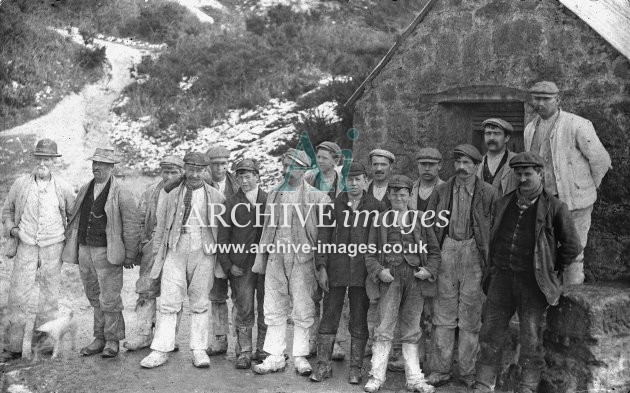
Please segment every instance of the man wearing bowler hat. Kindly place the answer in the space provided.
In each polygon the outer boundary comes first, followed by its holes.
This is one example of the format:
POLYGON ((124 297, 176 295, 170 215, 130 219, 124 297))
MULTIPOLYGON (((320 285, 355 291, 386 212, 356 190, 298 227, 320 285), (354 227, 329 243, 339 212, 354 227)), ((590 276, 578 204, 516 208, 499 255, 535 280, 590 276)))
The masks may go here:
MULTIPOLYGON (((598 189, 604 176, 611 167, 610 156, 600 141, 591 122, 579 116, 560 109, 559 89, 553 82, 543 81, 535 84, 530 90, 534 108, 537 115, 526 127, 524 132, 525 150, 541 155, 544 163, 544 186, 550 193, 566 203, 573 219, 583 247, 587 245, 587 237, 591 222, 591 216, 598 189)), ((584 280, 584 254, 580 253, 572 264, 564 270, 564 285, 581 284, 584 280)))
POLYGON ((519 318, 519 335, 520 353, 518 362, 521 367, 520 378, 516 393, 533 393, 537 391, 542 369, 545 365, 542 341, 542 330, 545 312, 549 306, 557 305, 562 291, 559 277, 582 250, 580 240, 566 204, 550 194, 543 186, 543 159, 535 153, 525 152, 515 156, 509 164, 514 170, 519 183, 517 190, 500 198, 493 208, 494 221, 492 225, 488 266, 482 284, 487 296, 480 336, 481 352, 477 365, 476 380, 474 393, 493 392, 497 373, 502 361, 502 350, 510 320, 516 311, 519 318))
POLYGON ((64 233, 67 223, 67 211, 75 197, 72 187, 52 173, 58 155, 56 142, 47 138, 38 141, 33 155, 37 163, 33 171, 16 179, 10 189, 2 210, 2 219, 7 239, 6 257, 15 257, 9 290, 9 299, 7 308, 8 328, 5 338, 6 343, 3 351, 0 355, 0 361, 6 361, 20 357, 26 321, 33 320, 35 327, 56 318, 61 280, 61 256, 65 238, 64 233))
POLYGON ((482 162, 479 166, 477 172, 478 177, 497 188, 500 196, 504 195, 514 190, 517 184, 512 168, 509 167, 508 162, 517 154, 507 149, 507 143, 510 139, 513 129, 512 125, 508 122, 499 118, 491 118, 484 121, 482 124, 484 128, 484 141, 487 148, 487 152, 482 158, 482 162))
POLYGON ((82 355, 88 356, 103 352, 102 357, 110 358, 117 356, 119 349, 119 341, 125 338, 125 327, 121 294, 123 283, 123 267, 132 268, 138 253, 139 237, 139 227, 136 203, 132 195, 112 174, 115 163, 119 162, 112 149, 97 148, 93 156, 88 159, 92 161, 93 180, 82 186, 69 212, 69 222, 66 232, 66 242, 63 253, 63 261, 78 264, 86 295, 94 309, 94 341, 80 351, 82 355))
POLYGON ((160 279, 151 279, 150 275, 154 260, 153 249, 153 237, 157 221, 157 212, 164 208, 163 200, 167 194, 164 190, 164 184, 173 179, 182 175, 184 166, 183 160, 176 156, 166 156, 159 162, 161 179, 147 188, 141 197, 138 206, 138 219, 140 226, 140 268, 139 277, 136 283, 136 292, 138 296, 136 307, 137 324, 139 333, 135 340, 128 341, 123 344, 125 348, 131 351, 149 347, 153 337, 153 329, 156 313, 156 299, 160 293, 160 279))
POLYGON ((168 359, 169 353, 175 349, 178 314, 182 309, 185 298, 188 297, 191 314, 190 343, 193 365, 198 368, 208 368, 210 363, 206 353, 209 321, 208 310, 209 302, 208 293, 212 286, 216 261, 216 243, 218 232, 218 215, 225 198, 218 190, 204 182, 203 177, 207 169, 208 161, 205 153, 189 152, 184 157, 185 180, 166 195, 163 208, 157 212, 157 223, 154 238, 153 250, 155 258, 150 277, 156 279, 161 277, 159 309, 154 337, 151 346, 152 352, 141 361, 141 367, 152 368, 163 365, 168 359))
POLYGON ((434 370, 428 378, 430 384, 438 386, 451 380, 456 326, 459 330, 457 354, 460 380, 468 386, 474 384, 475 361, 478 348, 478 336, 481 325, 481 312, 483 301, 481 280, 487 257, 489 232, 491 221, 491 206, 497 198, 497 189, 475 176, 482 157, 478 150, 472 145, 463 144, 455 147, 453 151, 455 175, 445 183, 437 187, 430 200, 428 210, 434 210, 438 214, 443 211, 451 212, 448 226, 433 225, 442 251, 442 260, 437 278, 437 295, 434 302, 433 323, 435 327, 433 340, 436 350, 434 354, 434 370))

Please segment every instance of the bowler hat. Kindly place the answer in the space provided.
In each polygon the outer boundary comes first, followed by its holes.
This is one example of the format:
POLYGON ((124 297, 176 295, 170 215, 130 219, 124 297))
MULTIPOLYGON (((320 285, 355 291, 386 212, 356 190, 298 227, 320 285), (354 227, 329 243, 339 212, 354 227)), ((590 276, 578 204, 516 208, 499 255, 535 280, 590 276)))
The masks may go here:
POLYGON ((253 159, 243 159, 239 161, 238 161, 234 167, 233 168, 234 171, 238 173, 240 171, 247 171, 254 172, 258 174, 260 170, 260 167, 257 161, 253 159))
POLYGON ((537 83, 529 90, 531 95, 533 96, 552 97, 558 94, 559 90, 557 86, 554 82, 546 81, 542 81, 537 83))
POLYGON ((63 155, 58 154, 57 145, 52 139, 45 138, 38 141, 36 145, 35 151, 31 154, 35 156, 54 157, 60 157, 63 155))
POLYGON ((508 122, 502 119, 498 118, 491 118, 484 121, 483 120, 482 126, 484 127, 489 124, 498 127, 502 129, 506 135, 510 135, 513 131, 513 126, 508 122))
POLYGON ((472 162, 478 163, 482 161, 482 157, 480 153, 477 148, 472 145, 468 144, 460 144, 454 148, 453 153, 455 156, 459 155, 463 155, 468 157, 474 161, 472 162))
POLYGON ((187 152, 185 155, 183 160, 185 164, 197 166, 207 166, 209 163, 206 154, 201 153, 197 152, 187 152))
POLYGON ((522 152, 513 157, 509 163, 510 168, 523 167, 544 167, 544 162, 542 158, 538 154, 531 152, 522 152))
POLYGON ((424 162, 437 163, 441 162, 442 158, 442 154, 436 149, 431 147, 427 147, 419 150, 417 154, 416 153, 416 158, 418 162, 424 162))
POLYGON ((391 176, 388 182, 388 188, 407 188, 410 190, 414 189, 413 188, 413 184, 412 180, 408 177, 404 175, 394 175, 392 176, 391 176))
POLYGON ((108 163, 114 164, 120 162, 116 156, 114 150, 112 149, 100 148, 96 148, 93 156, 88 158, 87 160, 92 160, 92 161, 108 163))

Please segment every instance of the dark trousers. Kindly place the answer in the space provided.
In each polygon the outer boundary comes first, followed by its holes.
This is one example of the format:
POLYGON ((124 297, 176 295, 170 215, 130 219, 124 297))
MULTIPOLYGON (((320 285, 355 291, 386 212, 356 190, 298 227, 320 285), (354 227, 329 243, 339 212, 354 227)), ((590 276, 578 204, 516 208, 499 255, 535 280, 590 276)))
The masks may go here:
POLYGON ((519 319, 519 340, 521 347, 520 352, 519 365, 524 368, 540 370, 544 367, 544 352, 542 344, 542 333, 545 315, 548 304, 544 295, 540 290, 532 273, 513 272, 509 270, 500 270, 492 275, 482 319, 482 327, 480 332, 481 354, 479 362, 485 365, 499 367, 501 362, 503 345, 507 336, 510 318, 517 312, 519 319))
POLYGON ((265 276, 252 272, 251 268, 245 268, 242 276, 235 276, 229 273, 229 281, 232 293, 233 302, 235 310, 234 315, 234 327, 237 329, 243 327, 251 328, 254 324, 256 311, 257 315, 257 324, 259 334, 266 331, 266 326, 264 322, 264 286, 265 276), (256 300, 256 308, 254 300, 256 300))
POLYGON ((323 312, 318 333, 326 335, 336 335, 338 329, 341 315, 346 294, 348 292, 350 314, 349 327, 349 332, 352 338, 365 340, 369 337, 367 322, 367 313, 369 305, 369 299, 364 287, 352 286, 348 287, 342 286, 331 286, 328 293, 325 293, 323 301, 323 312))

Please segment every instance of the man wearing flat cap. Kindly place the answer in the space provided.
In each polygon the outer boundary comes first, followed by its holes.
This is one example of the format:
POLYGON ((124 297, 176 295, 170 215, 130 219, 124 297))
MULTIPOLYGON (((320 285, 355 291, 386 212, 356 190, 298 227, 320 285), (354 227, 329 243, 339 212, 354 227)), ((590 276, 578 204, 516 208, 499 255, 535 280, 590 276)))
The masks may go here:
POLYGON ((493 185, 498 191, 499 195, 504 195, 514 190, 517 184, 512 168, 509 167, 508 162, 517 154, 507 149, 507 143, 510 139, 513 129, 512 125, 508 122, 499 118, 491 118, 484 121, 482 125, 484 128, 484 141, 487 148, 487 152, 482 158, 482 162, 479 166, 477 172, 477 176, 487 183, 493 185))
POLYGON ((418 344, 422 336, 420 324, 425 296, 433 297, 435 293, 435 285, 441 260, 439 245, 434 231, 422 225, 422 221, 408 209, 409 200, 412 188, 412 182, 407 176, 395 175, 389 178, 388 195, 391 202, 391 208, 380 214, 370 229, 367 243, 376 247, 368 251, 365 257, 368 279, 378 284, 380 292, 380 301, 378 307, 379 323, 375 330, 371 365, 370 378, 364 388, 366 392, 377 392, 385 381, 388 360, 396 325, 400 325, 400 339, 402 343, 402 353, 405 365, 406 388, 411 391, 430 393, 434 391, 433 387, 428 385, 419 364, 418 344))
POLYGON ((364 165, 358 162, 352 162, 346 181, 347 192, 341 193, 335 200, 332 214, 320 228, 318 234, 318 243, 334 245, 334 252, 321 252, 316 255, 317 277, 321 288, 325 291, 323 312, 317 339, 317 365, 310 379, 316 382, 320 382, 332 376, 331 365, 334 344, 347 294, 350 313, 349 331, 351 336, 350 366, 348 379, 351 384, 360 384, 364 352, 368 337, 367 316, 369 301, 365 288, 367 273, 364 259, 365 251, 356 251, 360 247, 366 247, 369 230, 376 216, 385 209, 385 203, 377 200, 365 190, 367 183, 367 171, 364 165), (355 249, 354 253, 348 251, 351 247, 355 249))
POLYGON ((258 162, 252 159, 243 159, 234 166, 236 178, 240 185, 239 191, 225 200, 225 210, 218 234, 218 244, 232 244, 245 249, 240 252, 234 249, 227 253, 219 253, 218 260, 224 271, 228 275, 234 304, 234 326, 237 336, 237 354, 236 369, 250 369, 252 359, 262 360, 266 357, 263 349, 266 332, 266 326, 264 322, 264 282, 265 276, 253 272, 252 268, 256 254, 249 252, 252 245, 258 244, 263 229, 256 226, 257 214, 264 214, 264 209, 267 199, 267 193, 259 188, 259 180, 260 166, 258 162), (255 319, 257 323, 257 343, 255 353, 252 341, 252 331, 255 319), (255 307, 255 299, 257 304, 257 311, 255 307))
POLYGON ((314 188, 304 181, 304 172, 310 168, 311 160, 303 150, 289 149, 282 160, 285 179, 269 193, 264 223, 259 245, 263 248, 257 255, 252 271, 265 275, 265 295, 264 310, 267 332, 263 349, 269 354, 263 362, 252 367, 253 371, 259 374, 281 371, 286 365, 284 355, 288 313, 290 309, 294 325, 293 332, 293 360, 296 371, 301 375, 310 375, 312 370, 308 361, 310 330, 314 324, 315 312, 313 297, 317 286, 315 270, 315 257, 314 252, 317 242, 319 218, 327 209, 330 199, 327 194, 314 188))
POLYGON ((209 359, 206 353, 209 323, 208 310, 209 302, 208 293, 213 284, 216 254, 213 246, 217 243, 219 205, 224 203, 225 198, 218 190, 203 181, 203 176, 209 162, 205 154, 189 151, 184 158, 185 181, 168 193, 164 201, 164 207, 157 211, 157 224, 153 239, 155 259, 150 275, 151 279, 157 279, 161 276, 159 310, 154 336, 151 345, 152 352, 141 361, 141 366, 147 368, 157 367, 168 361, 168 354, 175 349, 178 314, 182 309, 185 298, 187 295, 191 312, 190 343, 194 366, 200 368, 209 367, 209 359))
MULTIPOLYGON (((212 314, 212 324, 211 328, 212 334, 210 337, 207 352, 209 356, 213 356, 225 354, 228 346, 227 335, 229 333, 227 300, 228 298, 228 278, 218 270, 219 276, 215 277, 214 284, 210 293, 210 297, 212 314)), ((208 149, 206 153, 209 161, 209 169, 211 176, 209 180, 209 184, 217 189, 227 198, 235 194, 239 188, 239 183, 233 174, 228 171, 230 152, 225 146, 218 145, 208 149)))
POLYGON ((123 284, 123 267, 132 268, 137 256, 140 236, 137 207, 131 192, 112 175, 115 164, 119 162, 112 149, 96 148, 94 155, 88 159, 92 161, 93 179, 81 187, 75 200, 69 211, 69 222, 66 231, 66 242, 62 257, 63 261, 78 264, 81 277, 87 298, 94 309, 94 341, 79 352, 87 357, 102 352, 102 357, 109 358, 117 356, 119 349, 119 341, 125 338, 125 325, 122 312, 123 306, 121 295, 123 284))
POLYGON ((30 320, 36 327, 56 318, 61 281, 61 256, 65 238, 64 233, 67 223, 67 211, 74 198, 74 192, 71 186, 52 173, 57 157, 61 156, 57 151, 57 144, 48 138, 38 141, 33 154, 37 163, 33 171, 16 179, 10 189, 2 210, 2 220, 7 240, 6 256, 10 258, 15 257, 9 290, 9 298, 7 309, 8 330, 5 337, 6 343, 4 350, 0 355, 0 362, 20 358, 26 323, 30 320))
POLYGON ((510 319, 517 311, 519 320, 519 340, 520 348, 519 365, 522 370, 516 393, 533 393, 537 391, 542 369, 545 365, 542 341, 542 330, 546 308, 557 305, 562 291, 560 276, 582 250, 580 240, 566 204, 550 194, 543 186, 544 160, 535 153, 525 152, 515 156, 509 164, 514 170, 519 183, 517 189, 499 199, 493 208, 493 220, 487 269, 484 277, 483 288, 487 296, 480 336, 481 351, 477 366, 475 393, 494 392, 497 371, 502 361, 502 350, 510 319))
POLYGON ((136 292, 139 296, 135 308, 139 333, 135 340, 128 341, 123 344, 125 348, 132 351, 149 347, 153 338, 153 330, 156 314, 156 299, 160 293, 160 279, 151 279, 150 274, 154 263, 153 246, 153 237, 157 223, 157 212, 164 208, 163 201, 167 194, 164 190, 164 184, 183 175, 184 161, 178 156, 167 156, 159 163, 161 179, 147 188, 141 197, 138 206, 138 220, 140 224, 140 268, 139 277, 136 283, 136 292))
MULTIPOLYGON (((559 89, 553 82, 543 81, 535 84, 530 90, 534 108, 537 115, 526 127, 524 132, 525 150, 541 155, 544 163, 544 186, 550 193, 566 203, 573 219, 583 247, 587 245, 587 237, 591 222, 591 215, 601 181, 611 166, 610 156, 600 141, 591 122, 579 116, 560 109, 559 89)), ((584 254, 580 253, 574 262, 564 271, 564 285, 581 284, 584 280, 584 254)))
POLYGON ((463 144, 455 147, 453 151, 455 175, 445 183, 437 186, 430 200, 428 210, 434 210, 438 214, 443 211, 451 212, 448 226, 433 225, 442 251, 442 260, 437 279, 437 295, 434 302, 433 323, 435 327, 433 339, 436 350, 434 354, 434 370, 427 381, 436 386, 446 383, 451 379, 456 326, 459 330, 457 354, 460 380, 470 387, 474 382, 475 361, 478 348, 478 336, 481 325, 481 312, 483 301, 481 279, 487 259, 489 231, 491 222, 491 206, 498 197, 497 189, 475 176, 482 158, 478 150, 470 144, 463 144))
POLYGON ((430 196, 437 185, 445 182, 438 176, 442 166, 442 154, 434 147, 423 148, 416 154, 417 163, 420 176, 418 180, 413 183, 413 187, 412 194, 410 199, 409 208, 413 210, 426 211, 430 196))

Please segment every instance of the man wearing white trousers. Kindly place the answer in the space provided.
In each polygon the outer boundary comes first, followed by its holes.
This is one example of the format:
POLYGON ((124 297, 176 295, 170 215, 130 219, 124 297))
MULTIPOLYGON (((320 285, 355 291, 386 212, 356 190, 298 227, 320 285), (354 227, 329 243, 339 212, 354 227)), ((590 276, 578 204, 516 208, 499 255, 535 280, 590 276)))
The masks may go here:
POLYGON ((295 370, 301 375, 310 375, 312 369, 306 357, 309 353, 310 330, 313 325, 315 316, 315 307, 313 299, 317 286, 315 270, 314 248, 305 253, 305 248, 317 246, 318 220, 321 210, 331 201, 327 194, 311 186, 303 180, 304 172, 311 166, 310 157, 303 151, 292 149, 284 155, 282 163, 286 180, 269 193, 265 211, 270 213, 265 218, 260 244, 261 247, 275 246, 275 252, 258 253, 252 271, 265 275, 265 295, 264 310, 267 332, 263 349, 270 355, 261 363, 252 367, 253 371, 259 374, 281 371, 286 365, 284 355, 286 344, 287 319, 292 302, 291 315, 294 323, 293 354, 295 370), (289 248, 295 245, 299 250, 289 248), (287 214, 282 211, 286 206, 287 214))
POLYGON ((216 243, 218 227, 215 217, 221 212, 218 207, 225 199, 219 191, 204 182, 202 177, 208 163, 206 155, 189 151, 184 158, 185 180, 169 193, 165 201, 165 208, 157 212, 157 224, 154 240, 154 249, 156 257, 151 273, 151 278, 157 278, 161 273, 161 295, 159 299, 159 312, 154 336, 151 346, 152 352, 141 361, 141 367, 153 368, 164 364, 168 359, 168 353, 174 350, 176 337, 177 315, 182 308, 185 297, 188 296, 191 313, 190 347, 192 352, 194 366, 200 368, 209 367, 209 358, 205 351, 208 343, 209 303, 208 293, 212 286, 217 253, 210 248, 216 243))

